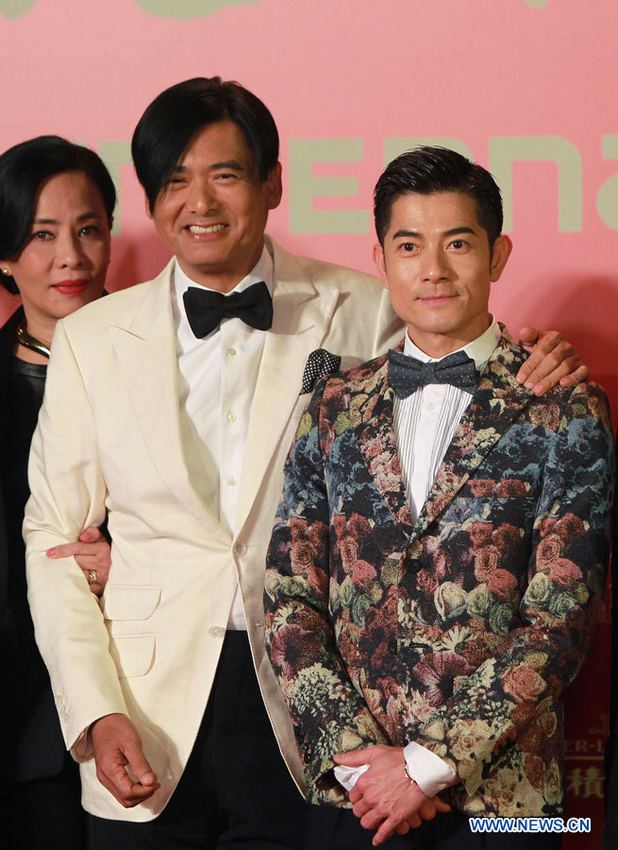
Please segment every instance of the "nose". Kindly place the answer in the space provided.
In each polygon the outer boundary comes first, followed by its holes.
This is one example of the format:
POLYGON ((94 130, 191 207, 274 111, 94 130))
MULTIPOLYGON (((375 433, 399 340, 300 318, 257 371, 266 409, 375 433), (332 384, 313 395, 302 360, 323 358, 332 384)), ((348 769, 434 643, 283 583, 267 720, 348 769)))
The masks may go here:
POLYGON ((207 178, 202 180, 196 180, 192 181, 187 201, 187 205, 190 212, 202 215, 206 215, 218 208, 218 203, 214 189, 207 178))
POLYGON ((85 256, 82 243, 77 233, 67 231, 59 233, 56 238, 56 262, 59 267, 78 268, 84 265, 85 256))
POLYGON ((448 259, 445 253, 439 246, 434 249, 427 248, 423 251, 422 258, 422 276, 423 280, 429 283, 438 283, 447 279, 449 275, 449 268, 448 259))

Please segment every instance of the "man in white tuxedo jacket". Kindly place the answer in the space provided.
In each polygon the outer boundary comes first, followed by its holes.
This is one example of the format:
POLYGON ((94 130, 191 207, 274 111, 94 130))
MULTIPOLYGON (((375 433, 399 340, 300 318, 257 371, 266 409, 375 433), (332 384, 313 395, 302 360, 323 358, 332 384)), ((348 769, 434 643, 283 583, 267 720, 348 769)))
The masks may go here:
POLYGON ((66 743, 81 764, 84 806, 90 814, 92 849, 215 847, 297 848, 303 844, 303 777, 289 717, 264 650, 262 603, 265 555, 281 490, 283 461, 315 382, 323 373, 366 361, 396 343, 403 334, 381 287, 373 278, 332 265, 291 255, 263 236, 268 214, 281 200, 277 129, 264 103, 238 84, 200 78, 183 82, 159 94, 143 115, 133 136, 133 157, 155 227, 175 257, 156 279, 102 299, 57 324, 40 422, 31 447, 31 495, 26 518, 29 591, 37 639, 49 671, 66 743), (100 605, 73 559, 49 562, 46 550, 76 538, 87 525, 100 525, 107 513, 113 544, 111 574, 100 605))

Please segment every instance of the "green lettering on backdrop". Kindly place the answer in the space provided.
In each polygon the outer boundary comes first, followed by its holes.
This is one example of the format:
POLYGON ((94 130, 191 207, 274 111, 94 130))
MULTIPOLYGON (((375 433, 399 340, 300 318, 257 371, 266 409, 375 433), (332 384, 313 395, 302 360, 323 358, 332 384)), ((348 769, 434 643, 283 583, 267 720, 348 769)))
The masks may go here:
POLYGON ((423 145, 440 146, 452 149, 466 157, 473 160, 474 156, 470 147, 456 137, 444 136, 414 136, 412 137, 394 137, 386 138, 384 142, 384 164, 386 165, 402 153, 415 147, 423 145))
MULTIPOLYGON (((606 225, 612 229, 618 230, 618 175, 613 175, 606 180, 602 185, 597 195, 597 210, 599 215, 606 225)), ((618 135, 604 135, 602 138, 602 154, 604 159, 618 159, 618 135)))
POLYGON ((99 143, 98 152, 109 170, 115 184, 118 195, 118 202, 115 210, 113 230, 113 234, 118 234, 121 229, 121 173, 123 167, 132 163, 130 142, 127 140, 104 140, 99 143))
POLYGON ((502 189, 504 205, 504 228, 508 233, 512 228, 513 206, 513 164, 518 161, 552 161, 558 166, 558 227, 560 232, 578 232, 582 230, 582 167, 580 153, 572 142, 560 136, 550 135, 538 135, 534 136, 515 136, 491 137, 489 141, 489 167, 502 189))
POLYGON ((38 1, 36 0, 0 0, 0 12, 8 19, 16 18, 25 13, 38 1))
POLYGON ((257 2, 257 0, 135 0, 142 10, 148 13, 162 17, 181 20, 182 19, 205 17, 229 6, 244 5, 257 2))
POLYGON ((289 148, 290 198, 289 209, 290 231, 295 234, 349 234, 366 233, 369 229, 369 213, 365 210, 314 210, 313 197, 345 197, 358 195, 358 180, 353 176, 314 176, 313 163, 358 162, 363 160, 363 140, 359 138, 340 138, 335 139, 292 139, 289 148))

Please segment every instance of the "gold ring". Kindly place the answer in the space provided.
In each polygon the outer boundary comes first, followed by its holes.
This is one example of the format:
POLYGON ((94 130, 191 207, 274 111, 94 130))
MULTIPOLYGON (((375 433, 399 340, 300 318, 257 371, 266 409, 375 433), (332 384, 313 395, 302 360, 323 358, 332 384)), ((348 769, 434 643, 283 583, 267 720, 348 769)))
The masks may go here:
POLYGON ((92 584, 97 582, 97 571, 93 569, 89 569, 87 573, 87 580, 89 584, 92 584))

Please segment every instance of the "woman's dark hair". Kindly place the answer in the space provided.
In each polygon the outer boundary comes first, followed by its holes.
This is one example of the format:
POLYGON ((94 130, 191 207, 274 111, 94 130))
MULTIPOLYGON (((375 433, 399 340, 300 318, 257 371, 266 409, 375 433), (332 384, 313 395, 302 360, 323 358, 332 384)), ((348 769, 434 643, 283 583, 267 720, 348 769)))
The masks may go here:
POLYGON ((220 77, 200 78, 187 80, 170 87, 157 96, 147 108, 137 125, 132 138, 132 154, 138 178, 146 194, 151 212, 166 181, 173 172, 190 143, 199 131, 213 123, 227 120, 237 125, 244 137, 261 181, 265 181, 278 161, 279 147, 278 131, 271 113, 260 99, 236 82, 222 81, 220 77))
MULTIPOLYGON (((99 190, 106 210, 110 227, 116 200, 116 192, 113 181, 106 167, 98 155, 90 149, 70 142, 58 136, 49 135, 34 138, 11 147, 0 156, 0 258, 11 259, 21 252, 28 240, 34 215, 38 192, 46 181, 57 175, 69 172, 80 172, 85 174, 99 190)), ((12 276, 0 275, 0 282, 11 293, 18 294, 17 286, 12 276)))
POLYGON ((374 219, 377 236, 382 246, 390 224, 392 206, 399 196, 414 193, 425 195, 444 192, 458 192, 469 196, 474 200, 479 223, 487 233, 490 249, 502 231, 503 213, 500 190, 490 172, 455 151, 441 147, 421 146, 402 154, 390 163, 379 178, 374 191, 374 219))

